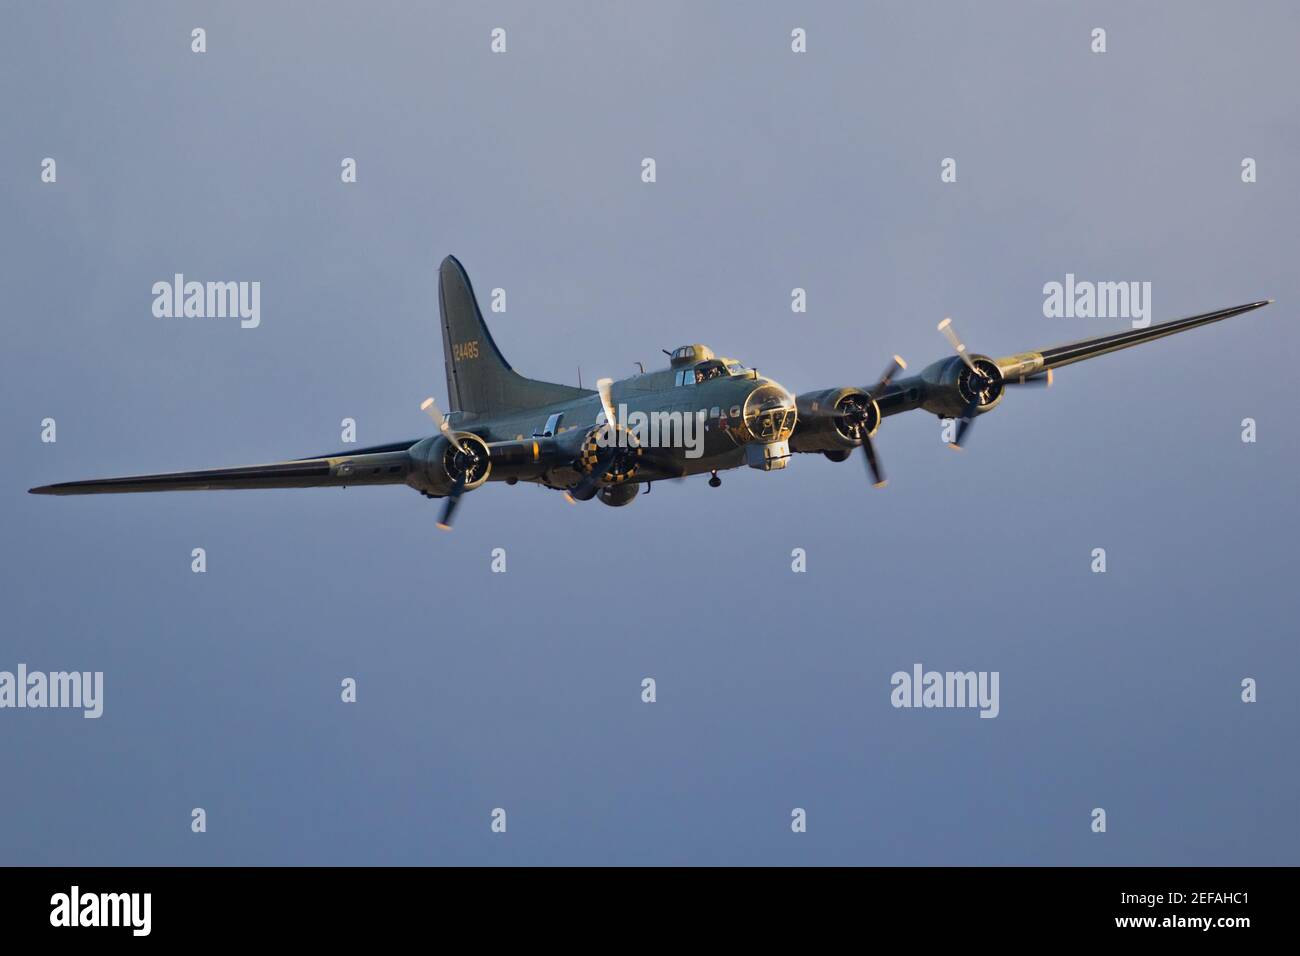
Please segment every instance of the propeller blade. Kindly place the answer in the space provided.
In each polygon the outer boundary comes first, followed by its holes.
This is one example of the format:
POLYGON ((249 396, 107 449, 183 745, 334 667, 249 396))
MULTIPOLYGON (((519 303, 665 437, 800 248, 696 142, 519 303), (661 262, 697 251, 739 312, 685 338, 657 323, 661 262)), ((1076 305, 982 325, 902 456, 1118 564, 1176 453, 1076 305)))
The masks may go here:
POLYGON ((452 519, 466 484, 465 474, 458 477, 444 503, 443 508, 437 527, 441 530, 450 531, 452 519))
MULTIPOLYGON (((887 484, 879 459, 870 436, 867 432, 865 424, 866 418, 859 408, 848 413, 834 416, 840 420, 860 429, 861 441, 865 459, 874 487, 881 488, 887 484)), ((868 397, 873 401, 882 394, 897 373, 908 368, 901 356, 895 355, 877 383, 868 393, 868 397)))
POLYGON ((877 488, 883 488, 887 483, 872 441, 869 436, 864 436, 862 446, 867 466, 873 482, 873 486, 877 488))
POLYGON ((894 376, 899 372, 907 368, 906 362, 900 356, 895 355, 891 363, 882 375, 875 387, 871 389, 870 394, 873 399, 879 396, 889 384, 894 376))
POLYGON ((960 419, 954 440, 949 447, 959 450, 963 449, 963 444, 969 434, 974 422, 979 404, 977 400, 967 404, 960 419))
POLYGON ((1045 388, 1051 386, 1053 382, 1053 371, 1049 369, 1044 373, 1040 373, 1034 376, 1009 379, 1004 379, 1004 385, 1021 387, 1020 386, 1045 388))
POLYGON ((613 431, 617 429, 618 423, 612 400, 612 378, 600 378, 596 384, 599 395, 605 414, 607 423, 611 426, 611 437, 613 437, 613 431))
POLYGON ((967 353, 966 347, 956 333, 949 318, 945 318, 937 327, 939 331, 943 333, 957 354, 972 372, 979 374, 967 353))
POLYGON ((465 449, 456 437, 447 420, 432 397, 427 397, 421 405, 421 410, 425 411, 435 423, 440 431, 458 452, 464 453, 465 449))
POLYGON ((587 501, 594 497, 599 490, 599 482, 603 480, 615 463, 618 453, 618 448, 610 447, 601 451, 590 474, 586 475, 567 493, 570 498, 577 501, 587 501))

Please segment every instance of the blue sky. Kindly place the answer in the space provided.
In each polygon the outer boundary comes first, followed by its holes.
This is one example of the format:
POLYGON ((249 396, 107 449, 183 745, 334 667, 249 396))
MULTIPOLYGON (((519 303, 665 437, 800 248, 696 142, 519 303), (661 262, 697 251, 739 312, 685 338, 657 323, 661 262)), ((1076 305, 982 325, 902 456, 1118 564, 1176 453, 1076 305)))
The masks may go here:
POLYGON ((3 4, 0 34, 0 260, 7 303, 0 367, 2 668, 103 670, 105 714, 0 710, 0 862, 22 864, 1293 864, 1297 861, 1294 541, 1297 191, 1297 10, 1285 3, 745 5, 436 4, 3 4), (404 488, 40 498, 25 489, 51 481, 272 460, 337 450, 341 418, 356 418, 362 445, 425 435, 424 395, 446 396, 436 315, 436 264, 449 252, 462 259, 479 292, 506 287, 509 311, 489 320, 506 358, 527 375, 571 383, 658 364, 662 349, 702 341, 797 390, 871 382, 896 351, 918 367, 947 353, 935 323, 950 315, 972 349, 1002 355, 1125 328, 1123 320, 1044 318, 1043 283, 1079 279, 1151 281, 1155 321, 1274 296, 1277 304, 1248 316, 1061 371, 1052 390, 1016 393, 980 422, 964 455, 945 450, 933 416, 891 417, 876 438, 891 484, 873 492, 860 464, 802 456, 783 472, 664 483, 626 509, 568 506, 556 492, 491 485, 464 500, 453 535, 435 532, 437 506, 404 488), (262 282, 262 325, 153 318, 150 286, 174 275, 262 282), (890 675, 914 665, 1000 672, 1000 715, 890 707, 890 675), (339 183, 342 157, 358 159, 358 183, 339 183), (492 28, 507 29, 507 54, 488 51, 492 28), (808 289, 808 313, 789 311, 794 286, 808 289), (358 680, 358 703, 339 701, 342 678, 358 680), (790 53, 792 28, 807 29, 808 53, 790 53), (1089 52, 1092 28, 1106 28, 1108 53, 1089 52), (190 573, 192 548, 207 549, 208 573, 190 573), (942 158, 958 160, 957 183, 939 182, 942 158), (57 183, 39 181, 41 158, 57 159, 57 183), (1258 680, 1258 703, 1240 702, 1242 678, 1258 680), (207 810, 208 833, 190 832, 191 808, 207 810), (1258 182, 1240 182, 1242 157, 1257 159, 1258 182), (791 808, 807 809, 808 832, 791 833, 791 808), (189 52, 193 27, 207 29, 207 53, 189 52), (658 182, 640 182, 643 157, 657 159, 658 182), (1107 809, 1107 833, 1090 832, 1092 808, 1107 809), (806 549, 808 573, 791 573, 791 549, 806 549), (489 832, 494 807, 508 811, 507 833, 489 832), (1107 574, 1088 570, 1095 547, 1107 549, 1107 574), (57 443, 39 441, 43 418, 57 419, 57 443), (1258 442, 1239 440, 1244 417, 1257 420, 1258 442), (508 573, 490 573, 496 547, 507 549, 508 573), (640 702, 645 676, 657 680, 657 703, 640 702))

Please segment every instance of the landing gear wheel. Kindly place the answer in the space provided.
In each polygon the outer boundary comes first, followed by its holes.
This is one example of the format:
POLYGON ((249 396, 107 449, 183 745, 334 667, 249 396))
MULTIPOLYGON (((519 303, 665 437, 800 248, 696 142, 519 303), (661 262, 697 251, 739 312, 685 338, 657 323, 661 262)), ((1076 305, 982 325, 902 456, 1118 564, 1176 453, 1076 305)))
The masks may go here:
POLYGON ((716 488, 721 486, 721 480, 716 470, 713 470, 708 483, 711 488, 716 488))

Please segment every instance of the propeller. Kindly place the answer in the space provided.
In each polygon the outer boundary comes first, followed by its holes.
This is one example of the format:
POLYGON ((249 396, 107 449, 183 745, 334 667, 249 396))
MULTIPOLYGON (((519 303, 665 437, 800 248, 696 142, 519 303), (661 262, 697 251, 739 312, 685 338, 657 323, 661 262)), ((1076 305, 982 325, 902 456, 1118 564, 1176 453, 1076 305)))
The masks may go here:
POLYGON ((440 432, 459 453, 465 453, 465 449, 456 437, 446 417, 441 411, 433 397, 427 397, 420 406, 421 410, 425 411, 437 426, 440 432))
POLYGON ((443 507, 437 526, 441 530, 450 532, 452 525, 452 518, 458 505, 466 484, 466 473, 462 472, 457 478, 444 502, 443 507))
POLYGON ((961 450, 964 442, 973 424, 980 402, 979 394, 988 387, 989 379, 973 362, 968 355, 966 347, 953 326, 950 317, 946 317, 936 327, 947 339, 954 350, 968 368, 971 374, 970 385, 976 397, 967 403, 962 412, 954 439, 949 446, 955 450, 961 450))
POLYGON ((972 426, 980 403, 976 400, 966 405, 959 419, 955 436, 949 447, 958 451, 963 450, 963 444, 972 426))
POLYGON ((945 318, 937 327, 969 370, 970 377, 967 381, 968 389, 974 396, 963 408, 953 442, 948 446, 956 450, 962 450, 964 443, 968 437, 979 408, 984 402, 984 396, 999 386, 1016 386, 1047 387, 1052 384, 1052 370, 1028 377, 1022 376, 1016 379, 994 378, 975 364, 969 356, 966 347, 953 326, 950 318, 945 318))
POLYGON ((618 425, 617 415, 612 400, 612 379, 606 377, 598 380, 596 384, 597 389, 610 431, 611 441, 615 436, 618 425))
POLYGON ((950 318, 947 317, 938 324, 938 330, 945 335, 952 347, 973 374, 980 374, 969 357, 966 348, 953 327, 950 318))
MULTIPOLYGON (((441 411, 433 397, 427 397, 420 407, 436 424, 440 432, 457 452, 459 456, 473 457, 471 452, 459 441, 447 418, 441 411)), ((451 531, 452 519, 466 486, 469 469, 468 463, 455 480, 449 493, 445 498, 441 514, 436 526, 441 530, 451 531)))
POLYGON ((882 489, 887 483, 869 431, 876 423, 870 420, 875 417, 874 402, 884 391, 898 372, 906 369, 906 363, 900 356, 895 355, 877 383, 868 391, 866 403, 857 402, 850 404, 839 417, 851 428, 857 431, 861 441, 866 465, 874 487, 882 489))
POLYGON ((611 446, 601 450, 590 473, 584 476, 573 488, 566 492, 566 497, 570 502, 587 501, 594 497, 599 490, 599 484, 607 475, 616 463, 619 449, 611 446))
POLYGON ((571 503, 590 500, 598 493, 600 485, 617 466, 621 455, 628 447, 620 445, 618 437, 620 426, 612 397, 612 386, 613 382, 611 378, 600 378, 595 384, 605 416, 609 439, 606 445, 600 449, 589 473, 583 476, 577 484, 566 493, 565 497, 571 503))

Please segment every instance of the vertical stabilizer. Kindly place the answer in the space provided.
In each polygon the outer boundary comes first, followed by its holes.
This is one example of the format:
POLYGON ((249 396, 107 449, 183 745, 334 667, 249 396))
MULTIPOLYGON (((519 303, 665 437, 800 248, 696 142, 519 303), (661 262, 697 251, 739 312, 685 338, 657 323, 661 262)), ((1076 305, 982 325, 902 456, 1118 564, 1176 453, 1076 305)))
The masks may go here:
POLYGON ((466 272, 455 256, 448 256, 441 264, 439 278, 439 299, 450 410, 484 415, 550 404, 594 394, 588 390, 526 378, 513 370, 495 343, 485 323, 466 272))

